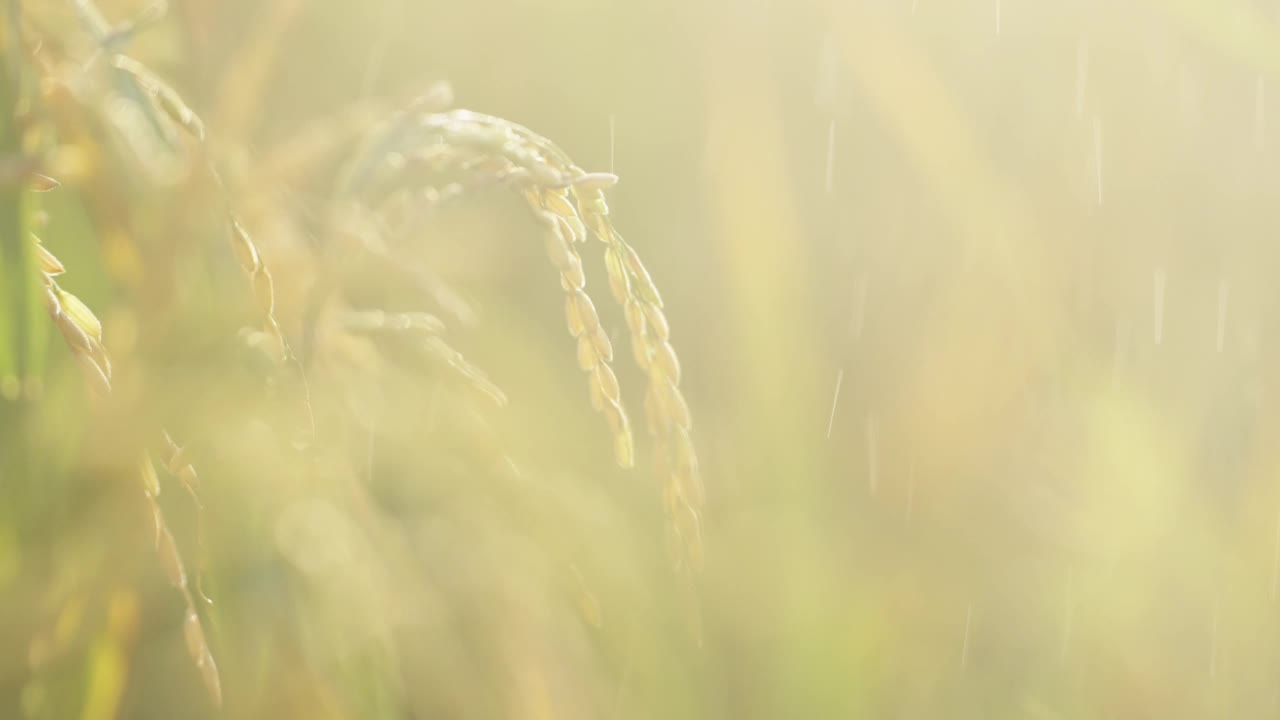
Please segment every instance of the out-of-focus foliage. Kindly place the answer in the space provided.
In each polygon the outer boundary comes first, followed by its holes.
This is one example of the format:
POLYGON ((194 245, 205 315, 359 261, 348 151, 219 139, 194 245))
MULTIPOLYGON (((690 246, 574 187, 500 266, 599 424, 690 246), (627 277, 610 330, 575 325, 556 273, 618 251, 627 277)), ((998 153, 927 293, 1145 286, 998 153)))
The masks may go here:
POLYGON ((25 0, 4 4, 0 120, 0 718, 1266 717, 1280 709, 1280 457, 1275 448, 1280 189, 1275 112, 1280 16, 1249 0, 679 2, 303 0, 25 0), (619 245, 573 244, 581 268, 555 244, 562 201, 594 232, 592 188, 622 178, 608 193, 619 245), (645 413, 647 390, 678 376, 683 394, 645 413), (645 258, 663 303, 626 268, 626 246, 645 258), (635 432, 635 469, 619 418, 609 403, 617 391, 635 432), (596 302, 598 333, 575 298, 579 273, 596 302), (630 358, 638 321, 652 350, 644 372, 630 358), (661 421, 656 463, 645 417, 661 421), (660 344, 668 318, 679 365, 660 344))

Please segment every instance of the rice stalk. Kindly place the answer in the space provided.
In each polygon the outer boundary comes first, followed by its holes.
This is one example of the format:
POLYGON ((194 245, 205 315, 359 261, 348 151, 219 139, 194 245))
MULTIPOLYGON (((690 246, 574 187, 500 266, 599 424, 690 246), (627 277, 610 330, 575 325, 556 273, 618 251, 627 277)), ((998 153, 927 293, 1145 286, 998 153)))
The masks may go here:
POLYGON ((680 389, 681 371, 679 360, 670 342, 670 328, 662 308, 662 299, 650 275, 636 252, 612 225, 603 191, 597 187, 574 185, 571 189, 579 212, 591 230, 605 245, 605 262, 611 294, 623 309, 636 362, 648 377, 645 407, 648 430, 654 441, 655 467, 660 477, 664 478, 663 497, 671 524, 673 553, 680 564, 688 563, 693 570, 701 565, 702 555, 699 511, 704 499, 704 490, 691 434, 691 417, 687 402, 680 389))
POLYGON ((47 312, 73 354, 91 391, 99 398, 104 398, 112 391, 110 382, 112 371, 111 362, 103 344, 103 331, 101 323, 89 308, 73 294, 62 289, 53 278, 65 272, 63 265, 33 236, 38 264, 44 288, 44 298, 47 312))
MULTIPOLYGON (((102 323, 84 302, 61 287, 55 278, 65 273, 65 266, 33 235, 31 239, 42 288, 45 309, 70 350, 94 396, 101 400, 111 394, 112 363, 104 344, 102 323)), ((144 452, 139 461, 139 473, 143 494, 152 516, 153 528, 152 541, 163 571, 172 586, 180 592, 185 602, 184 634, 189 655, 199 671, 212 701, 221 705, 221 685, 216 663, 206 640, 189 586, 183 561, 158 501, 161 486, 149 453, 144 452)), ((164 118, 202 141, 204 136, 203 126, 198 117, 169 86, 161 81, 141 64, 113 51, 139 28, 159 15, 164 7, 153 4, 150 14, 115 28, 108 25, 91 1, 78 0, 74 6, 99 45, 97 54, 110 54, 112 67, 121 72, 164 118)), ((168 451, 167 464, 193 493, 195 470, 180 456, 166 432, 163 437, 168 451)), ((35 177, 35 190, 46 191, 57 188, 57 181, 41 175, 35 177)), ((169 126, 150 117, 152 128, 162 131, 169 126)), ((173 136, 162 133, 163 140, 171 141, 173 136)), ((108 104, 119 110, 121 104, 108 104)))
MULTIPOLYGON (((300 390, 302 409, 306 419, 308 436, 301 445, 308 446, 314 438, 316 429, 309 387, 302 364, 294 353, 279 323, 275 308, 274 280, 255 241, 239 218, 229 189, 206 151, 205 166, 221 192, 230 247, 237 262, 249 281, 258 326, 269 343, 259 345, 274 362, 293 368, 300 390)), ((115 54, 111 65, 127 74, 141 89, 157 115, 156 124, 167 128, 171 125, 180 128, 203 148, 207 149, 208 139, 203 121, 185 102, 179 93, 140 62, 122 54, 115 54)))
POLYGON ((146 95, 153 107, 161 112, 171 121, 193 136, 197 140, 203 142, 205 138, 205 130, 203 122, 174 89, 149 70, 144 64, 123 54, 117 54, 110 59, 113 66, 130 76, 146 95))
MULTIPOLYGON (((370 136, 339 184, 343 198, 370 211, 393 233, 413 228, 416 215, 396 216, 407 210, 421 212, 486 187, 504 185, 519 191, 542 228, 547 252, 560 277, 568 329, 576 344, 578 366, 587 375, 591 402, 610 427, 616 461, 625 468, 635 465, 635 443, 613 362, 614 350, 587 288, 579 246, 594 232, 604 243, 610 291, 625 313, 636 357, 650 381, 646 410, 663 485, 664 508, 669 516, 678 568, 695 569, 701 554, 697 510, 701 503, 701 487, 691 438, 688 406, 679 390, 680 370, 658 292, 636 254, 610 226, 603 191, 618 181, 615 175, 585 172, 545 138, 504 120, 465 111, 436 112, 441 95, 428 94, 370 136), (457 179, 444 185, 405 182, 444 173, 453 173, 457 179)), ((185 599, 183 630, 188 652, 215 703, 221 703, 221 680, 196 608, 200 577, 193 583, 158 502, 162 486, 157 468, 171 472, 198 504, 196 472, 180 447, 164 432, 162 446, 142 454, 139 472, 153 523, 153 543, 167 580, 185 599)), ((444 322, 424 312, 396 313, 380 310, 346 310, 333 314, 342 330, 384 343, 406 344, 427 360, 444 365, 501 404, 506 396, 443 339, 444 322)), ((303 365, 293 353, 277 316, 275 279, 243 220, 254 216, 237 213, 229 191, 205 152, 203 160, 222 193, 231 250, 250 285, 258 328, 250 334, 275 362, 297 367, 309 416, 311 412, 303 365)), ((105 25, 100 37, 111 68, 128 79, 145 103, 130 106, 161 141, 189 150, 195 142, 204 153, 209 143, 204 123, 175 90, 139 62, 116 52, 119 30, 105 25)), ((65 268, 39 245, 49 312, 99 396, 111 393, 111 363, 102 341, 102 327, 88 307, 53 281, 65 268)), ((330 138, 320 132, 281 155, 273 175, 295 177, 331 151, 330 138)), ((600 626, 601 609, 575 566, 583 614, 592 626, 600 626)), ((352 235, 373 247, 383 227, 352 235)), ((299 274, 291 263, 280 263, 286 280, 299 274)), ((306 339, 298 342, 305 358, 308 354, 306 339)), ((358 118, 340 130, 359 126, 358 118)))
POLYGON ((610 364, 613 359, 612 343, 602 326, 592 300, 585 290, 586 281, 581 258, 572 245, 585 238, 576 226, 557 211, 566 200, 554 190, 526 190, 526 199, 542 227, 548 256, 558 271, 565 296, 566 320, 569 332, 576 339, 578 367, 587 375, 592 407, 605 417, 613 436, 615 459, 621 467, 634 466, 634 443, 628 416, 623 406, 618 381, 610 364))
MULTIPOLYGON (((234 256, 249 280, 261 329, 274 341, 276 357, 282 361, 290 358, 288 346, 275 315, 275 301, 272 275, 263 260, 257 245, 234 212, 230 195, 211 161, 207 167, 224 194, 226 220, 229 231, 229 243, 234 256)), ((172 123, 186 131, 193 139, 202 144, 206 142, 205 127, 199 117, 182 99, 179 93, 139 62, 123 55, 116 55, 112 61, 114 66, 130 74, 144 90, 153 107, 172 123)))
MULTIPOLYGON (((74 295, 62 289, 53 278, 65 272, 64 265, 34 237, 37 250, 36 255, 45 289, 46 306, 50 316, 78 363, 92 391, 101 399, 110 394, 112 366, 104 346, 102 324, 88 307, 74 295)), ((161 567, 171 585, 182 594, 186 605, 184 628, 188 653, 200 674, 214 705, 221 705, 221 685, 216 663, 205 639, 188 581, 184 564, 158 502, 161 486, 149 453, 144 453, 139 468, 142 487, 153 521, 153 545, 160 560, 161 567)), ((168 453, 166 465, 190 489, 194 488, 195 471, 166 433, 162 433, 168 453)))
MULTIPOLYGON (((559 274, 565 297, 567 327, 577 343, 578 366, 587 374, 592 407, 605 416, 613 436, 616 461, 625 468, 634 465, 634 442, 613 366, 613 349, 586 288, 586 279, 577 245, 593 234, 603 243, 610 293, 624 312, 635 360, 649 380, 644 404, 648 430, 654 442, 655 469, 661 479, 664 508, 668 516, 671 554, 678 569, 696 571, 702 563, 700 519, 704 490, 691 432, 690 410, 680 387, 681 371, 660 294, 643 262, 612 224, 604 191, 619 179, 610 173, 589 173, 575 164, 563 150, 541 135, 503 119, 464 110, 423 114, 410 108, 396 115, 372 134, 351 163, 339 186, 340 193, 368 202, 391 192, 415 165, 426 165, 436 172, 468 173, 472 187, 482 181, 507 183, 519 189, 541 227, 547 255, 559 274)), ((462 192, 467 183, 455 182, 448 186, 462 192)))
POLYGON ((259 327, 271 341, 270 351, 276 362, 292 364, 298 371, 303 391, 306 413, 314 432, 314 418, 301 365, 291 351, 275 313, 274 280, 253 239, 239 218, 229 191, 207 152, 209 141, 204 122, 177 90, 142 62, 123 53, 124 44, 138 31, 164 16, 168 3, 156 2, 148 5, 138 17, 117 26, 111 24, 91 0, 75 0, 75 11, 96 44, 96 53, 90 62, 105 54, 115 75, 117 91, 109 96, 105 105, 108 117, 133 151, 132 155, 145 167, 164 154, 160 145, 181 152, 184 148, 180 135, 184 135, 202 150, 203 163, 222 194, 230 248, 249 281, 259 327))

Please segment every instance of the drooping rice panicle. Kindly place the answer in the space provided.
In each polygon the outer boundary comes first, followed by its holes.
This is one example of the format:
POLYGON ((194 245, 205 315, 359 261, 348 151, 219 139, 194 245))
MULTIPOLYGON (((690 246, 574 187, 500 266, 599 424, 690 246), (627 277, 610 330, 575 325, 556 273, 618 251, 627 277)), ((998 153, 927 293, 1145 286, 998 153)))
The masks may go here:
MULTIPOLYGON (((46 305, 51 318, 78 362, 91 389, 101 398, 110 394, 112 366, 104 345, 102 324, 88 307, 74 295, 62 289, 53 278, 66 272, 63 264, 33 236, 37 248, 36 255, 45 288, 46 305)), ((216 664, 206 641, 189 587, 183 562, 158 502, 161 485, 149 454, 144 453, 139 469, 143 490, 153 521, 153 542, 163 570, 172 586, 182 594, 186 604, 184 631, 189 655, 199 671, 214 704, 221 704, 221 686, 216 664)), ((163 433, 166 446, 171 449, 166 465, 189 487, 194 485, 195 471, 181 456, 167 434, 163 433)))
MULTIPOLYGON (((143 98, 147 104, 130 103, 121 97, 107 103, 107 120, 127 120, 123 125, 116 123, 145 165, 148 159, 143 147, 155 145, 156 140, 147 140, 145 126, 159 134, 160 141, 173 145, 175 136, 166 130, 165 121, 175 125, 202 142, 205 134, 199 118, 182 100, 180 95, 138 62, 115 52, 136 30, 163 13, 163 4, 154 4, 138 19, 114 28, 107 24, 90 0, 77 0, 75 8, 99 44, 99 52, 110 56, 112 68, 120 73, 117 78, 126 78, 125 90, 143 98), (123 117, 127 109, 135 114, 131 120, 123 117)), ((38 239, 34 238, 47 311, 72 352, 94 394, 104 399, 111 391, 112 365, 104 344, 102 324, 84 302, 62 288, 54 278, 66 272, 63 265, 38 239)), ((152 541, 162 569, 171 585, 182 594, 186 609, 182 626, 188 653, 199 672, 214 705, 221 705, 221 684, 217 666, 207 642, 188 582, 184 563, 158 501, 161 485, 149 453, 144 452, 139 462, 142 491, 152 517, 152 541)), ((194 495, 195 469, 178 454, 167 433, 162 433, 167 453, 166 464, 194 495)), ((50 178, 37 177, 38 189, 53 189, 58 184, 50 178)))
MULTIPOLYGON (((264 348, 275 362, 289 366, 295 373, 307 426, 304 446, 310 445, 316 433, 314 411, 311 404, 309 387, 302 364, 294 354, 278 320, 275 308, 274 279, 258 247, 236 211, 231 191, 224 183, 222 177, 206 154, 205 165, 221 192, 230 245, 237 262, 249 280, 259 327, 271 344, 264 348)), ((112 65, 127 75, 139 87, 154 111, 152 121, 162 125, 167 122, 180 129, 203 148, 208 142, 203 121, 187 104, 176 90, 140 62, 122 54, 112 56, 112 65)))
POLYGON ((577 359, 580 370, 587 374, 592 407, 605 417, 613 436, 615 459, 623 468, 634 465, 634 442, 628 417, 622 403, 618 381, 610 364, 613 359, 613 348, 590 297, 585 291, 586 280, 581 258, 573 246, 584 238, 579 227, 561 212, 569 205, 557 190, 525 190, 526 199, 542 227, 547 253, 560 275, 561 286, 565 294, 566 321, 570 333, 577 342, 577 359))
POLYGON ((91 390, 100 398, 110 394, 112 369, 109 357, 103 345, 103 333, 101 323, 89 308, 74 295, 62 289, 53 278, 65 272, 64 266, 33 236, 38 264, 44 286, 44 297, 47 312, 72 352, 91 390))
POLYGON ((612 225, 603 191, 597 187, 576 184, 572 189, 579 211, 592 231, 605 245, 605 262, 611 293, 618 304, 623 307, 637 365, 646 372, 649 382, 645 400, 645 409, 649 432, 655 441, 655 464, 660 475, 665 478, 663 494, 679 556, 696 567, 701 564, 701 538, 699 512, 705 496, 696 454, 690 433, 691 419, 688 405, 679 387, 681 372, 679 360, 670 342, 670 328, 662 308, 662 299, 647 270, 637 254, 612 225))
MULTIPOLYGON (((690 434, 689 409, 679 388, 680 370, 658 292, 633 249, 610 227, 603 191, 618 181, 611 173, 586 173, 544 137, 505 120, 466 111, 438 112, 442 96, 429 94, 371 134, 339 183, 339 199, 361 207, 372 226, 355 238, 371 246, 413 233, 424 216, 440 205, 493 185, 516 190, 532 211, 562 285, 567 325, 576 343, 577 363, 586 375, 592 406, 607 418, 618 464, 632 467, 637 450, 613 362, 613 344, 587 290, 580 244, 593 233, 603 241, 610 292, 622 308, 637 361, 647 375, 646 411, 678 568, 696 569, 701 552, 698 524, 702 488, 690 434)), ((175 90, 143 64, 117 52, 142 22, 112 26, 99 16, 88 21, 99 44, 98 67, 132 90, 119 115, 139 137, 127 148, 142 156, 166 149, 180 156, 183 171, 207 166, 221 191, 230 246, 252 289, 254 329, 242 328, 242 336, 274 363, 263 374, 296 368, 310 404, 302 362, 311 358, 306 317, 296 334, 290 283, 309 284, 313 276, 275 253, 261 254, 283 246, 264 218, 282 194, 308 191, 280 186, 305 183, 325 165, 334 139, 323 132, 301 139, 250 176, 270 189, 251 198, 233 195, 211 163, 205 124, 175 90), (294 339, 302 361, 295 357, 286 338, 294 339), (249 230, 268 242, 260 247, 249 230)), ((153 541, 167 579, 185 600, 183 629, 188 651, 215 702, 221 702, 221 683, 195 600, 202 596, 198 571, 193 583, 159 503, 163 472, 172 473, 198 503, 196 474, 183 449, 166 434, 141 459, 142 484, 153 518, 153 541)), ((324 302, 324 320, 361 339, 352 344, 377 360, 356 369, 381 368, 378 352, 412 348, 417 358, 442 366, 502 404, 503 393, 444 339, 445 323, 428 313, 351 309, 365 305, 324 302)), ((85 305, 52 280, 65 268, 46 250, 40 257, 50 314, 100 395, 111 392, 111 362, 102 342, 102 326, 85 305)), ((601 606, 578 569, 572 569, 582 615, 594 628, 601 625, 601 606)), ((382 479, 374 470, 375 413, 355 420, 368 425, 368 477, 382 479)), ((467 398, 449 399, 446 412, 480 421, 467 398)), ((354 112, 338 129, 353 136, 366 116, 354 112)), ((478 434, 477 448, 487 454, 498 445, 496 434, 478 434)), ((450 318, 442 294, 414 291, 434 298, 442 317, 450 318)), ((267 219, 295 221, 290 208, 267 219)), ((390 249, 383 247, 386 258, 408 265, 390 249)), ((349 371, 348 366, 320 364, 326 370, 349 371)), ((95 12, 92 0, 70 0, 95 12)), ((226 123, 213 122, 225 142, 226 123)), ((257 43, 266 48, 270 35, 264 33, 257 43)), ((315 249, 299 242, 303 255, 315 249)), ((315 283, 327 289, 329 277, 315 283)))
POLYGON ((185 102, 177 91, 163 81, 140 62, 122 54, 117 54, 112 59, 113 66, 129 75, 146 94, 155 107, 173 122, 200 141, 205 141, 205 129, 202 120, 185 102))
MULTIPOLYGON (((155 494, 147 493, 155 523, 155 547, 161 561, 161 567, 171 585, 182 594, 185 602, 183 629, 188 655, 199 671, 207 692, 215 705, 220 706, 222 701, 221 681, 216 662, 209 648, 190 587, 185 567, 172 534, 165 521, 157 500, 159 486, 157 481, 155 494)), ((144 476, 154 478, 156 472, 148 455, 144 460, 144 476)))
POLYGON ((689 407, 680 387, 680 363, 670 341, 670 330, 659 291, 638 255, 613 226, 603 191, 618 181, 612 173, 586 173, 552 142, 527 128, 502 119, 465 110, 415 115, 409 110, 397 115, 367 142, 343 179, 342 191, 355 197, 379 197, 401 177, 410 157, 431 163, 438 172, 483 168, 483 175, 515 185, 522 193, 542 229, 547 255, 558 271, 565 296, 567 325, 577 341, 579 367, 588 374, 592 406, 606 417, 614 436, 615 456, 623 467, 634 463, 634 444, 612 363, 613 349, 585 287, 586 279, 576 245, 594 234, 603 243, 610 292, 624 313, 636 362, 648 377, 645 405, 648 430, 654 441, 655 467, 662 480, 664 506, 669 518, 674 560, 680 568, 695 569, 702 563, 700 513, 704 491, 691 431, 689 407))

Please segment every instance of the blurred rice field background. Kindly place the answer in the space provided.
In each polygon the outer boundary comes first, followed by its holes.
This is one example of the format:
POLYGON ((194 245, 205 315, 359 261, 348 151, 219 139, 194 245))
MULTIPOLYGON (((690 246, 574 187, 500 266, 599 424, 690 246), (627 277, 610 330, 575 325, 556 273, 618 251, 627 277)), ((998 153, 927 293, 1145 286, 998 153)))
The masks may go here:
POLYGON ((1280 4, 1261 0, 168 0, 15 0, 5 3, 0 179, 0 718, 1256 718, 1280 716, 1280 290, 1280 4), (620 467, 616 419, 591 410, 608 378, 581 370, 563 310, 573 273, 553 265, 520 190, 565 193, 527 175, 470 187, 430 173, 375 212, 350 214, 341 190, 362 177, 353 158, 404 162, 370 144, 407 107, 470 123, 455 107, 507 119, 551 140, 586 173, 616 173, 609 216, 661 289, 706 498, 674 493, 646 429, 646 373, 631 360, 629 318, 609 297, 618 272, 597 239, 577 246, 635 436, 635 468, 620 467), (55 281, 102 322, 100 350, 111 358, 110 395, 96 394, 65 324, 86 322, 69 299, 61 322, 48 313, 32 232, 66 270, 55 281), (412 314, 461 354, 420 357, 378 334, 333 331, 334 297, 344 311, 412 314), (163 115, 121 52, 177 93, 195 116, 163 115), (247 252, 227 225, 230 211, 256 244, 247 252), (293 356, 270 358, 275 321, 293 356), (160 490, 156 496, 138 457, 152 457, 160 490), (186 591, 175 590, 173 550, 185 569, 186 591), (272 278, 264 311, 257 262, 272 278))

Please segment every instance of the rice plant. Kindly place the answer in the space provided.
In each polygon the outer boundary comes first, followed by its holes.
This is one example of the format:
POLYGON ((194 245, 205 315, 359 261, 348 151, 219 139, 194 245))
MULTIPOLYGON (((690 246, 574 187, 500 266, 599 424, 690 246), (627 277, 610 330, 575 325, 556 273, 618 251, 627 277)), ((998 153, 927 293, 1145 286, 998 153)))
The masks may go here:
MULTIPOLYGON (((404 432, 429 432, 422 453, 448 455, 478 482, 497 469, 510 478, 523 475, 489 426, 509 401, 501 386, 451 344, 448 314, 485 323, 446 278, 408 248, 431 232, 432 216, 447 207, 511 195, 527 204, 533 215, 505 242, 544 243, 559 278, 579 368, 588 375, 589 404, 604 417, 618 467, 634 468, 636 447, 613 362, 613 346, 589 295, 580 245, 598 237, 612 295, 626 315, 636 361, 649 379, 645 413, 671 541, 671 568, 691 589, 701 551, 698 517, 702 493, 688 410, 660 294, 638 255, 612 225, 604 193, 619 177, 585 171, 542 135, 504 119, 449 107, 450 89, 440 82, 405 103, 369 102, 353 122, 325 123, 245 166, 234 139, 222 137, 162 74, 131 53, 130 46, 163 18, 164 4, 151 5, 138 17, 113 23, 91 0, 75 0, 54 11, 12 3, 5 34, 6 274, 4 385, 8 426, 27 432, 10 443, 23 452, 54 452, 63 428, 44 426, 40 417, 55 396, 83 408, 75 430, 90 435, 112 428, 101 462, 143 509, 154 562, 183 603, 173 620, 181 625, 186 654, 212 708, 224 705, 226 658, 218 640, 219 592, 204 581, 219 548, 208 545, 206 527, 227 517, 205 509, 203 484, 226 470, 264 477, 287 468, 292 488, 281 502, 312 496, 348 503, 370 552, 390 539, 372 537, 380 523, 357 435, 373 441, 382 432, 368 408, 369 395, 415 397, 434 414, 403 413, 404 432), (97 234, 108 285, 105 304, 124 302, 128 339, 59 282, 81 269, 66 266, 36 232, 61 223, 63 212, 77 215, 97 234), (201 424, 211 417, 265 435, 261 443, 238 442, 247 467, 224 463, 231 437, 201 424), (329 172, 331 190, 301 206, 290 203, 291 182, 313 172, 329 172), (217 303, 193 306, 186 282, 210 282, 217 303), (57 352, 80 368, 79 382, 49 369, 61 366, 57 352), (50 328, 62 336, 62 347, 45 347, 50 328), (182 490, 183 501, 164 501, 170 484, 182 490), (173 369, 189 374, 175 386, 163 377, 173 369), (75 197, 40 206, 39 194, 75 197), (214 457, 212 472, 199 471, 201 457, 214 457), (149 353, 184 347, 170 360, 149 353), (206 388, 185 398, 193 378, 206 388), (443 421, 449 433, 429 433, 443 421)), ((49 603, 54 639, 37 632, 20 702, 29 716, 59 716, 57 659, 85 643, 88 630, 65 622, 68 603, 102 603, 73 582, 49 603)), ((583 574, 573 565, 565 608, 598 625, 601 611, 583 574)), ((92 674, 83 699, 87 712, 117 713, 124 679, 96 696, 92 674)), ((275 542, 305 568, 309 548, 297 546, 285 517, 275 542)), ((40 473, 20 459, 5 472, 10 484, 40 483, 40 473)), ((373 577, 388 573, 396 564, 378 553, 364 558, 373 577)), ((335 610, 357 616, 369 610, 357 605, 335 610)), ((246 691, 236 712, 252 713, 246 691)), ((127 672, 128 658, 117 658, 116 674, 127 672)))
POLYGON ((490 718, 587 720, 837 718, 1199 718, 1276 716, 1280 652, 1280 468, 1274 440, 1280 148, 1274 134, 1280 35, 1276 14, 1256 2, 789 2, 573 0, 9 0, 0 3, 0 718, 490 718))

